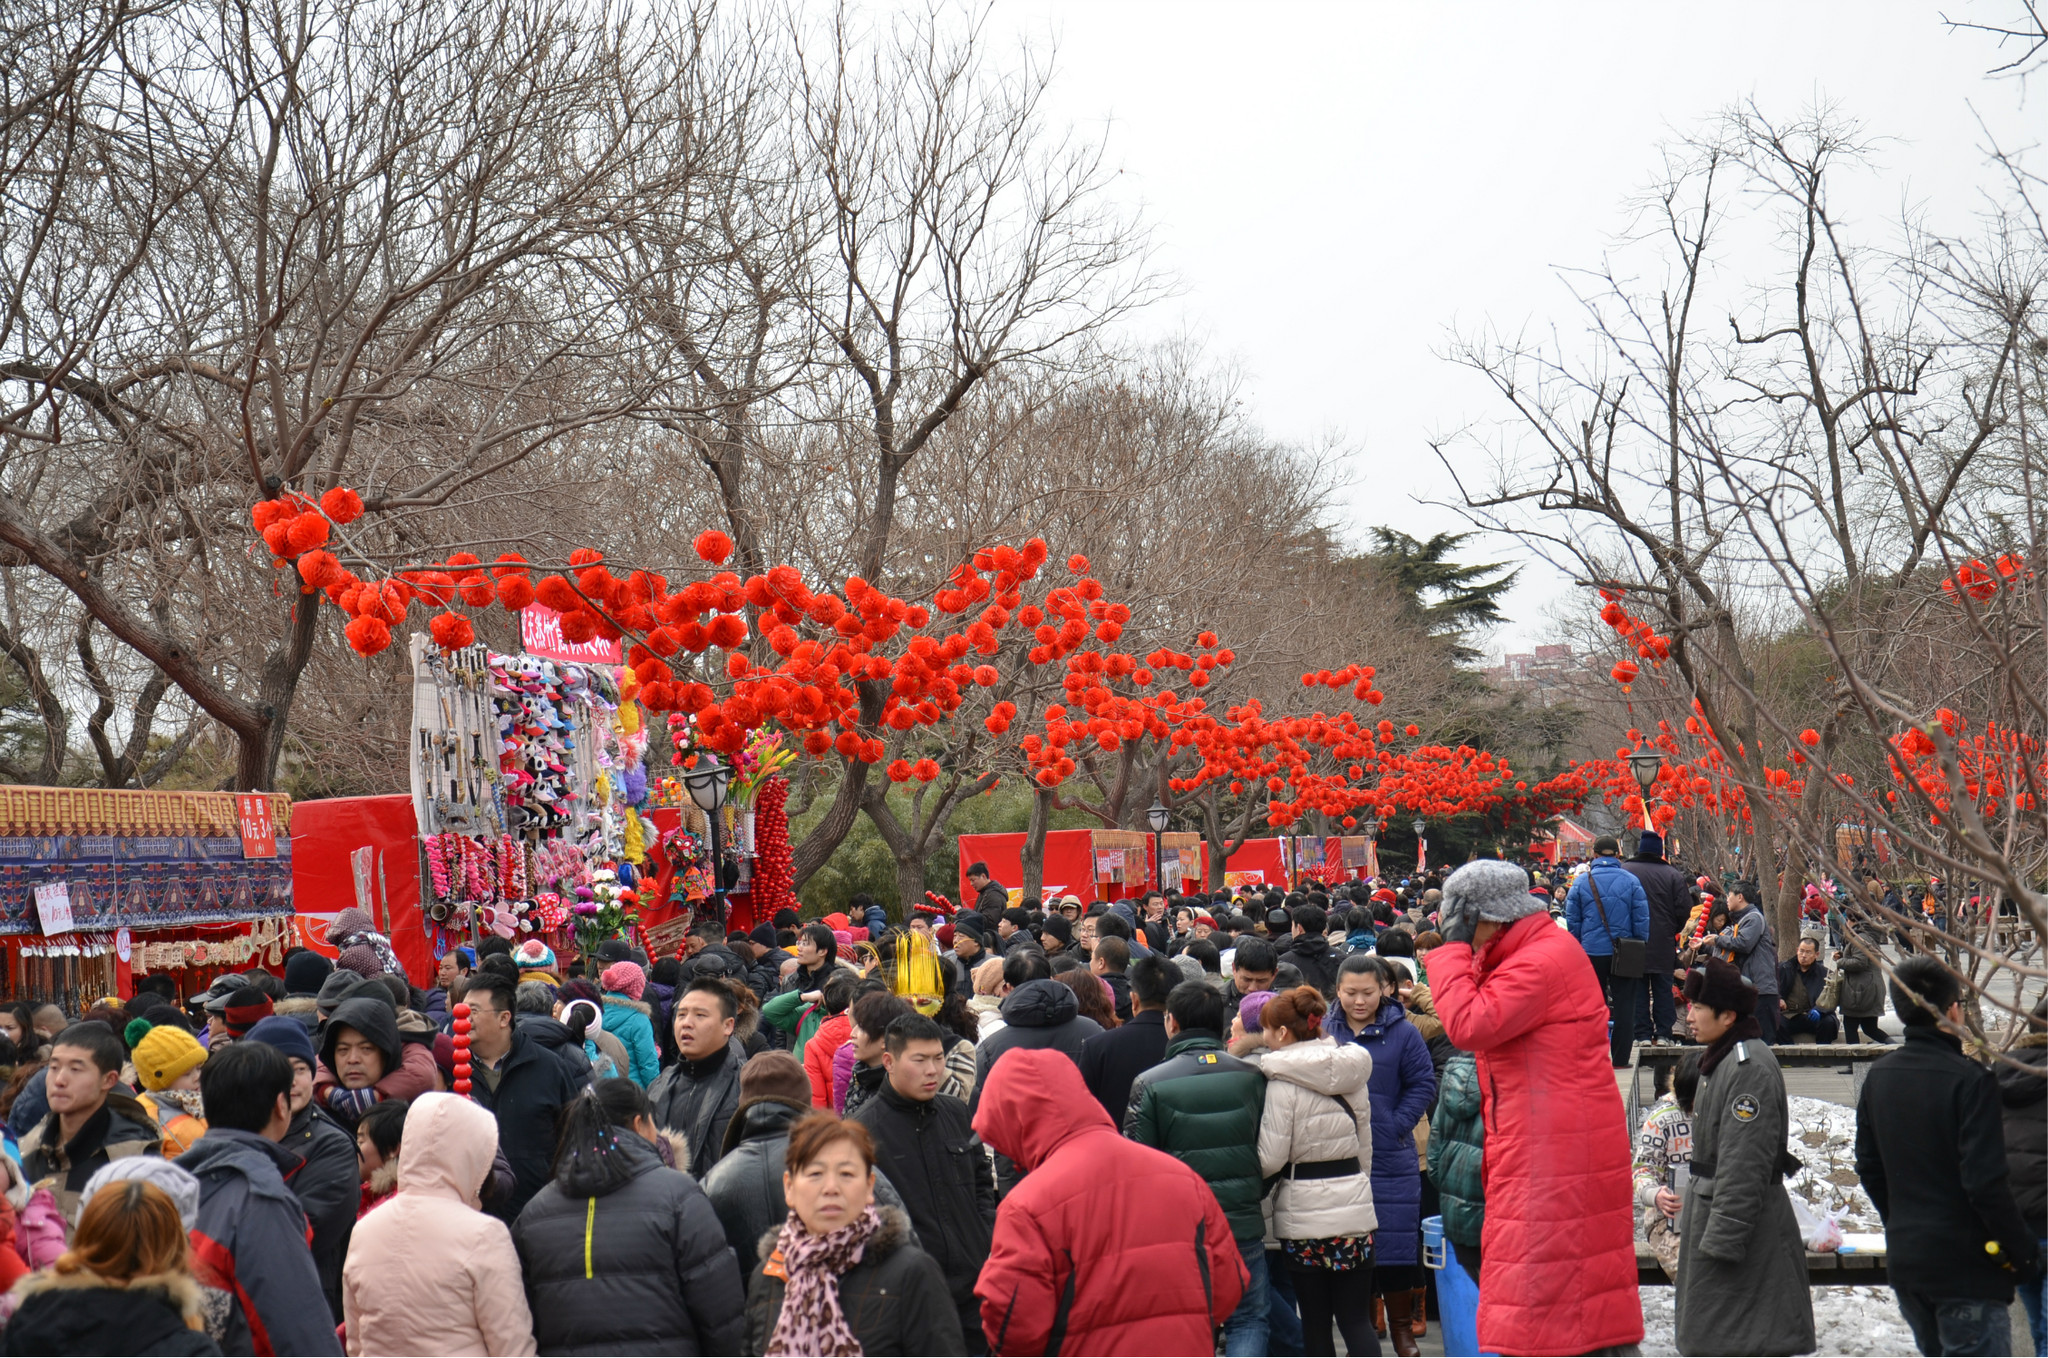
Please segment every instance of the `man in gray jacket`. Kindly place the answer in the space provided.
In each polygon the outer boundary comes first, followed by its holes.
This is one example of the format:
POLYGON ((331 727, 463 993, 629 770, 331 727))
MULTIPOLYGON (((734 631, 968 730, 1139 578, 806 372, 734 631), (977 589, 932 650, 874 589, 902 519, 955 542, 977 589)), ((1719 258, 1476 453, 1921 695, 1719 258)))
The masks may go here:
POLYGON ((1710 941, 1718 956, 1736 966, 1759 995, 1755 1013, 1764 1043, 1774 1045, 1782 1041, 1775 933, 1759 904, 1761 894, 1755 884, 1736 883, 1729 890, 1729 924, 1710 941))
POLYGON ((1679 1222, 1681 1240, 1675 1292, 1675 1339, 1681 1354, 1784 1355, 1811 1352, 1816 1341, 1804 1246, 1782 1179, 1797 1163, 1787 1151, 1789 1116, 1782 1074, 1770 1048, 1758 1040, 1757 993, 1732 964, 1712 958, 1688 977, 1685 990, 1692 1033, 1706 1044, 1694 1103, 1692 1159, 1679 1222))

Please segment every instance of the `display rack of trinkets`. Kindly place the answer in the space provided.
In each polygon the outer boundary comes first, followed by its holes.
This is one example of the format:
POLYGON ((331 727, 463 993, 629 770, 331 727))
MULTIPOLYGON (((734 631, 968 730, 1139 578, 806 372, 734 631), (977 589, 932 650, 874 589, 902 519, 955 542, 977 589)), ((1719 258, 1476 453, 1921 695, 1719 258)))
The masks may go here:
POLYGON ((635 888, 655 846, 654 828, 641 814, 648 806, 645 711, 621 689, 615 669, 492 652, 479 645, 445 652, 416 634, 410 648, 414 675, 412 788, 422 847, 423 907, 431 930, 464 937, 536 935, 566 943, 580 917, 615 914, 614 907, 637 900, 635 888))

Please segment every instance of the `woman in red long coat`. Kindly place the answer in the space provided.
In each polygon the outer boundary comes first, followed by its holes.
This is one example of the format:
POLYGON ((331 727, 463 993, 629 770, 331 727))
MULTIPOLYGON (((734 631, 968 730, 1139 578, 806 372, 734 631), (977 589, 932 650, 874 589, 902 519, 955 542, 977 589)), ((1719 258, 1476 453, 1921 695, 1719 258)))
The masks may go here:
POLYGON ((1503 1354, 1586 1354, 1639 1344, 1644 1334, 1634 1253, 1628 1128, 1609 1058, 1606 1008, 1598 980, 1581 946, 1552 922, 1521 869, 1499 860, 1477 860, 1455 871, 1443 886, 1443 944, 1429 958, 1434 1004, 1453 1044, 1476 1053, 1486 1135, 1483 1169, 1485 1196, 1478 1330, 1480 1349, 1503 1354))

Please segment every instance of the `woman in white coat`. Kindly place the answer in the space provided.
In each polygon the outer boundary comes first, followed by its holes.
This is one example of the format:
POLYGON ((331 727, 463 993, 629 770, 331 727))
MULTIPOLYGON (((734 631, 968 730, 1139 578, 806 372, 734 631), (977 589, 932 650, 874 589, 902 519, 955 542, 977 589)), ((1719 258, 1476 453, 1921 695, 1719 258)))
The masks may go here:
POLYGON ((1278 1180, 1267 1200, 1270 1235, 1279 1240, 1299 1303, 1305 1355, 1334 1355, 1333 1320, 1351 1355, 1380 1354, 1372 1319, 1372 1233, 1377 1227, 1371 1188, 1371 1131, 1367 1086, 1372 1064, 1369 1052, 1355 1044, 1338 1045, 1319 1031, 1327 1003, 1314 987, 1302 985, 1268 1000, 1259 1019, 1267 1048, 1260 1067, 1268 1081, 1258 1145, 1263 1175, 1278 1180))

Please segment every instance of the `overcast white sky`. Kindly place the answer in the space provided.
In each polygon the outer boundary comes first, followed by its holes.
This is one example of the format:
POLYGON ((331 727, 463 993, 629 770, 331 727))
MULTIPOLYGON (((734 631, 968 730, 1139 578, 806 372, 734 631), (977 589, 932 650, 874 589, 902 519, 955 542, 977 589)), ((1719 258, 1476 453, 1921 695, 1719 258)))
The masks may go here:
MULTIPOLYGON (((2048 87, 2028 106, 2017 83, 1984 78, 1997 58, 1985 37, 1948 31, 1940 4, 1880 2, 1660 4, 1139 3, 1135 0, 999 0, 991 27, 1058 43, 1052 118, 1105 129, 1122 191, 1141 207, 1182 293, 1137 323, 1160 333, 1190 332, 1246 369, 1257 419, 1276 436, 1303 441, 1334 433, 1350 448, 1352 529, 1388 522, 1417 535, 1462 524, 1453 514, 1415 502, 1449 493, 1426 439, 1499 414, 1476 379, 1439 358, 1449 328, 1578 327, 1578 312, 1556 270, 1594 264, 1624 220, 1624 200, 1652 177, 1659 143, 1747 97, 1781 119, 1828 100, 1893 142, 1868 190, 1871 239, 1908 204, 1927 210, 1938 227, 1965 230, 1988 185, 1979 119, 2008 145, 2036 141, 2048 127, 2048 87)), ((1509 603, 1516 620, 1494 644, 1520 650, 1541 636, 1561 582, 1538 563, 1509 603)), ((1990 20, 2001 0, 1950 0, 1950 16, 1990 20)), ((1481 550, 1516 558, 1515 542, 1496 539, 1481 550)))

